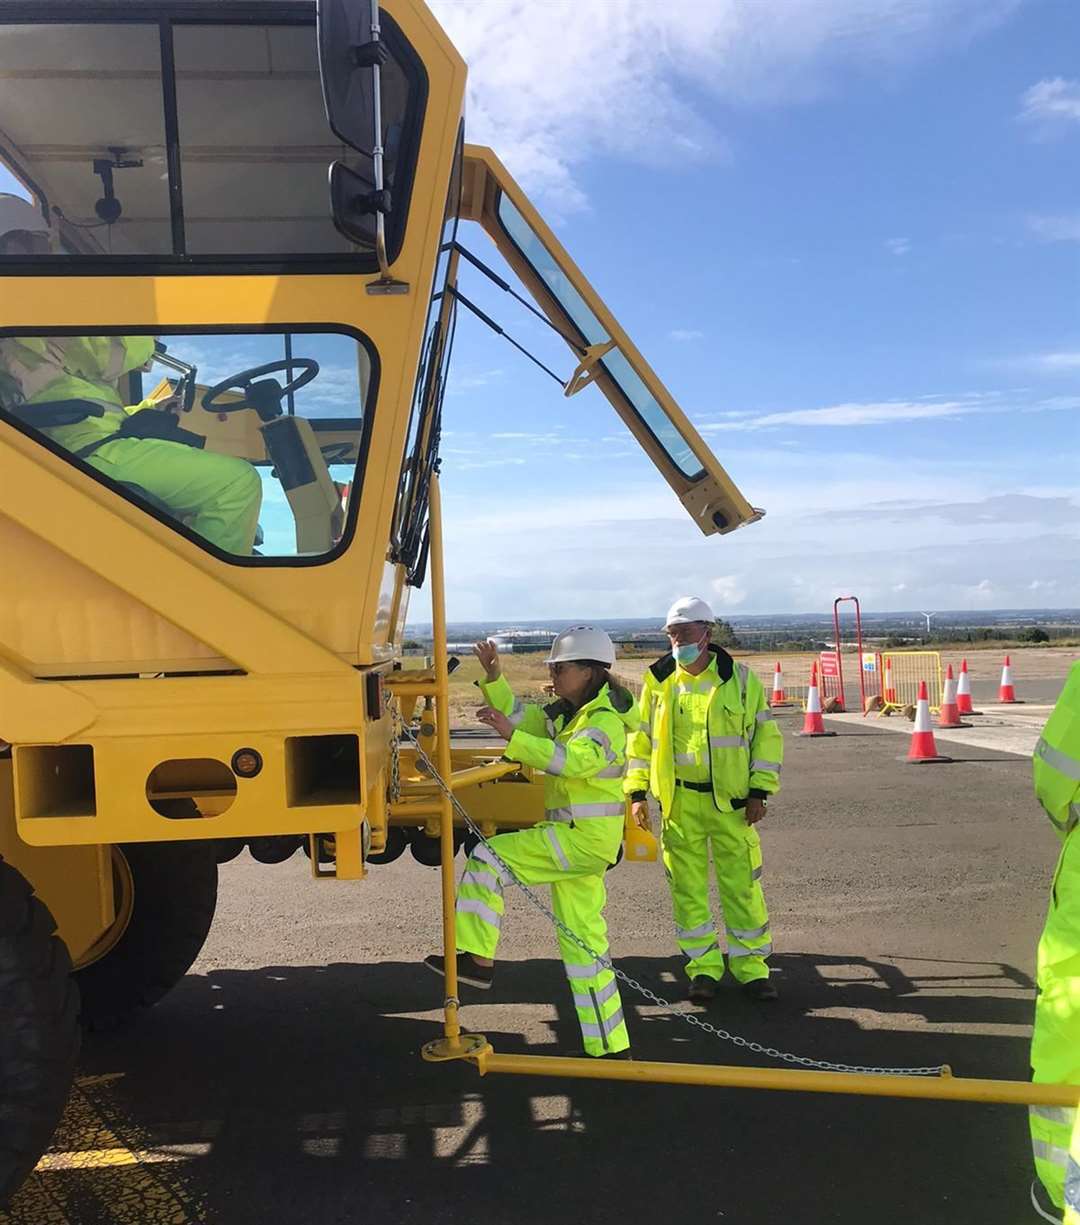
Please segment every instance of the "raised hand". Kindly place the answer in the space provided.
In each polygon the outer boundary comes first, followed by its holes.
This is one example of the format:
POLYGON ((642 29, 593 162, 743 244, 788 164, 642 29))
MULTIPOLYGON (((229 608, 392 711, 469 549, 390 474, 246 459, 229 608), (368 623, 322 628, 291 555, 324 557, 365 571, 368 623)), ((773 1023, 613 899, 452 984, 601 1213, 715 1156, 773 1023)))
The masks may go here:
POLYGON ((474 643, 473 651, 485 671, 487 682, 492 682, 498 678, 501 672, 501 665, 496 644, 488 639, 474 643))

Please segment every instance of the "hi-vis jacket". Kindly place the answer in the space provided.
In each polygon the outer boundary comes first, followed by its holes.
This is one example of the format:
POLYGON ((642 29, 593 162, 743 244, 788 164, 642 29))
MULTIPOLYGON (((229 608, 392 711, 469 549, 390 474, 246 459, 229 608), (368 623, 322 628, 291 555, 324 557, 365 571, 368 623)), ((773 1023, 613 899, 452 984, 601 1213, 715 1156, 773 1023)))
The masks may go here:
POLYGON ((1062 692, 1047 722, 1034 752, 1033 775, 1037 799, 1062 839, 1080 823, 1080 662, 1073 664, 1062 692))
POLYGON ((638 721, 631 695, 605 685, 594 699, 572 714, 566 702, 560 700, 543 707, 515 699, 507 679, 503 676, 480 686, 489 704, 507 716, 515 729, 504 751, 504 756, 545 772, 545 821, 574 824, 580 840, 602 857, 614 863, 623 834, 626 802, 623 794, 628 726, 638 721))
MULTIPOLYGON (((779 790, 783 751, 782 735, 767 704, 764 688, 754 673, 744 665, 735 666, 730 656, 716 645, 710 645, 720 681, 711 695, 707 712, 708 764, 714 802, 722 812, 744 807, 746 797, 754 795, 762 798, 779 790)), ((628 796, 651 791, 659 800, 665 818, 671 813, 675 794, 676 765, 673 743, 673 722, 678 699, 677 666, 670 652, 647 668, 638 709, 640 723, 629 739, 627 776, 623 787, 628 796)))
MULTIPOLYGON (((143 365, 155 354, 155 339, 151 336, 60 336, 54 337, 12 337, 0 341, 0 374, 17 386, 19 399, 29 404, 68 400, 87 400, 105 408, 104 416, 91 416, 75 424, 47 428, 43 431, 68 450, 75 451, 118 432, 127 414, 152 403, 147 399, 135 406, 126 406, 115 386, 122 376, 143 365)), ((10 395, 10 390, 0 384, 0 390, 10 395)))

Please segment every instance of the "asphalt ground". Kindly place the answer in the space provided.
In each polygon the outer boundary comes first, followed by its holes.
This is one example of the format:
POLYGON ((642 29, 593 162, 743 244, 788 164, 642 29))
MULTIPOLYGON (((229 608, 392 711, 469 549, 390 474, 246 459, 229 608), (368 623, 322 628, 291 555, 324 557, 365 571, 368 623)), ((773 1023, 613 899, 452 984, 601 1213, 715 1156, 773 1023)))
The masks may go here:
MULTIPOLYGON (((87 1040, 76 1090, 51 1152, 15 1202, 12 1225, 431 1225, 446 1222, 616 1222, 627 1225, 679 1218, 740 1223, 973 1222, 1010 1225, 1029 1220, 1030 1153, 1025 1109, 1019 1107, 479 1075, 471 1066, 422 1063, 419 1048, 440 1033, 441 983, 418 964, 440 945, 438 874, 406 856, 356 884, 312 881, 301 856, 272 868, 245 855, 222 868, 219 912, 201 960, 169 997, 129 1029, 87 1040)), ((874 721, 833 723, 837 737, 807 741, 791 735, 802 716, 783 715, 787 756, 783 788, 762 829, 780 1003, 754 1006, 727 981, 704 1017, 756 1042, 824 1060, 889 1067, 949 1064, 957 1076, 1027 1079, 1035 953, 1058 842, 1032 799, 1029 761, 1017 755, 958 746, 952 764, 919 768, 901 764, 898 735, 874 721)), ((550 925, 512 890, 495 989, 485 994, 463 987, 463 1024, 502 1051, 553 1055, 577 1049, 576 1025, 550 925)), ((622 865, 609 874, 608 918, 616 964, 660 994, 680 1002, 685 989, 660 865, 622 865)), ((761 1061, 623 991, 634 1052, 641 1059, 744 1064, 761 1061)), ((1036 696, 1052 701, 1063 673, 1036 696)))

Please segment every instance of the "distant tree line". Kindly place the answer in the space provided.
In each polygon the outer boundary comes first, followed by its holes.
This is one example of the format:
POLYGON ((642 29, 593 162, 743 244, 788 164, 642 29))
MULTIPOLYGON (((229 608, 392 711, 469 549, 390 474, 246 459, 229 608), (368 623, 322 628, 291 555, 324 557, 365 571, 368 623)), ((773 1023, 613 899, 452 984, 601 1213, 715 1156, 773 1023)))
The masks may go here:
POLYGON ((1052 633, 1039 626, 1019 627, 997 626, 950 630, 943 628, 932 633, 928 639, 925 635, 914 634, 906 636, 891 635, 884 640, 885 649, 900 649, 913 643, 925 643, 931 646, 936 643, 970 643, 1006 641, 1036 644, 1049 642, 1054 637, 1073 637, 1077 631, 1064 628, 1052 633))

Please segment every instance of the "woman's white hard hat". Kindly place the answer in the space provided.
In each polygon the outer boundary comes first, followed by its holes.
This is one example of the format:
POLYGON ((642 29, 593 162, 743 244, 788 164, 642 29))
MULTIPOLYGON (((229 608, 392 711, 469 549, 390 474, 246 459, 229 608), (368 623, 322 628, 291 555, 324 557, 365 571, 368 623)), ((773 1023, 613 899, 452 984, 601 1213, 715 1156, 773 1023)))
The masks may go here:
POLYGON ((699 622, 712 623, 715 619, 713 612, 709 606, 700 598, 693 596, 684 596, 678 598, 669 609, 665 622, 665 628, 685 624, 699 622))
POLYGON ((49 233, 49 225, 39 208, 21 197, 6 193, 0 193, 0 237, 12 232, 49 233))
POLYGON ((548 658, 545 662, 549 665, 564 662, 593 661, 610 666, 615 663, 615 650, 614 645, 608 634, 601 630, 588 626, 575 626, 561 632, 553 641, 548 658))

